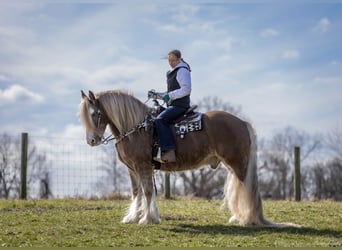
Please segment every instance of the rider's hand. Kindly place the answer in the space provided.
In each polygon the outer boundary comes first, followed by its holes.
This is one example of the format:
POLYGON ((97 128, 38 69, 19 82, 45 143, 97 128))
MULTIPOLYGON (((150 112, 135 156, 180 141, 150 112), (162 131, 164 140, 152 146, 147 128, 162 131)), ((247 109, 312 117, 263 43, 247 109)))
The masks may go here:
POLYGON ((148 98, 151 99, 163 99, 163 96, 167 93, 163 92, 156 92, 155 90, 152 90, 148 91, 148 98))
POLYGON ((172 100, 171 99, 168 93, 165 93, 162 97, 163 101, 168 104, 170 104, 168 103, 172 100))

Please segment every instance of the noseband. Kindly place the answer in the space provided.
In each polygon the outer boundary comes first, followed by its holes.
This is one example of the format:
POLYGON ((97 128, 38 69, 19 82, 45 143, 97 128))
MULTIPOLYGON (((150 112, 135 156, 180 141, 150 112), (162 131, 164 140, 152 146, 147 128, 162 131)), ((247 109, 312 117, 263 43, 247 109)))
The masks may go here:
MULTIPOLYGON (((116 137, 111 134, 110 135, 106 137, 102 136, 101 141, 101 143, 106 145, 107 144, 111 141, 115 139, 117 139, 117 137, 116 137)), ((99 129, 101 124, 101 119, 103 115, 103 114, 100 108, 99 107, 97 111, 97 115, 98 115, 96 128, 99 129)))
MULTIPOLYGON (((103 112, 100 107, 97 106, 99 105, 95 105, 95 106, 97 110, 96 112, 98 117, 97 116, 97 121, 95 125, 95 127, 98 131, 100 128, 101 123, 101 119, 102 119, 104 115, 103 112)), ((101 141, 102 144, 106 144, 110 143, 108 142, 117 138, 112 135, 110 135, 107 137, 102 136, 101 141)))

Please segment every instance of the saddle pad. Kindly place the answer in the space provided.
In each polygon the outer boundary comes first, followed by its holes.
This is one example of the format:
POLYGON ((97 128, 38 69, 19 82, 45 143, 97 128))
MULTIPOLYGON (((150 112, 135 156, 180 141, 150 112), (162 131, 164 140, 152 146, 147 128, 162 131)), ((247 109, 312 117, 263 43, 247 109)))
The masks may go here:
POLYGON ((187 133, 191 132, 198 131, 202 130, 202 113, 196 113, 196 115, 194 115, 181 121, 174 124, 175 130, 176 135, 179 135, 181 139, 185 137, 183 136, 187 133))

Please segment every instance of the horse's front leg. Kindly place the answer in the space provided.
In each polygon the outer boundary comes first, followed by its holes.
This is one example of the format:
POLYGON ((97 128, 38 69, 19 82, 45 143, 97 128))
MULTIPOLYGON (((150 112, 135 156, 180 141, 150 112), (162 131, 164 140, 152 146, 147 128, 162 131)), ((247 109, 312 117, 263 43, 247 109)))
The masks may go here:
POLYGON ((141 214, 141 208, 140 210, 142 203, 142 191, 141 186, 139 182, 139 180, 133 171, 129 170, 130 177, 131 181, 131 199, 132 201, 125 217, 123 218, 122 223, 138 223, 142 215, 141 214))
POLYGON ((154 191, 153 178, 153 169, 151 168, 146 167, 141 173, 140 175, 141 185, 143 193, 142 206, 142 216, 140 220, 139 219, 139 224, 147 224, 151 223, 156 224, 160 223, 160 218, 157 206, 156 205, 156 195, 154 191))

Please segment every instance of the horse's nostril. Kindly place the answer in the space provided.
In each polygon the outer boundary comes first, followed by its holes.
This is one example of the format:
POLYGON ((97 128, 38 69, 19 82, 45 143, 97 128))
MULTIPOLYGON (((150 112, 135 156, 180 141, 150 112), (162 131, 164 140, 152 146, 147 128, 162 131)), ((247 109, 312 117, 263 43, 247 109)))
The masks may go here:
POLYGON ((91 141, 91 144, 95 144, 96 142, 97 141, 93 138, 91 141))

